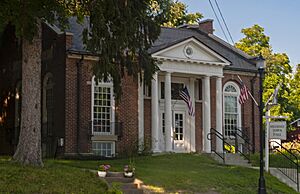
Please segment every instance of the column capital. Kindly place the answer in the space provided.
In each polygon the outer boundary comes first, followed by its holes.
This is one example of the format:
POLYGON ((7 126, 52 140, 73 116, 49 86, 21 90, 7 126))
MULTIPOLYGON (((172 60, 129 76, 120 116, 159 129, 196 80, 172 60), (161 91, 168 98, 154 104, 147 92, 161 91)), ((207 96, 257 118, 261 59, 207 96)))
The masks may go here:
POLYGON ((170 71, 164 71, 165 75, 169 75, 175 72, 170 71))

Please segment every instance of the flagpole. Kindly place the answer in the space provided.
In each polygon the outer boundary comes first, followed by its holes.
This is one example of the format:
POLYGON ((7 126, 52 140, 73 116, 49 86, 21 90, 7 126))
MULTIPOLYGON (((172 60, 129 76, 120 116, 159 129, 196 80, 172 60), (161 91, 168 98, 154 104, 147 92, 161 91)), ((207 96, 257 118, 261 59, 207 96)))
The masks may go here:
MULTIPOLYGON (((259 106, 257 102, 253 96, 250 91, 247 90, 248 93, 258 108, 258 106, 259 106)), ((238 74, 237 76, 241 83, 242 82, 243 84, 243 82, 239 76, 238 74)))

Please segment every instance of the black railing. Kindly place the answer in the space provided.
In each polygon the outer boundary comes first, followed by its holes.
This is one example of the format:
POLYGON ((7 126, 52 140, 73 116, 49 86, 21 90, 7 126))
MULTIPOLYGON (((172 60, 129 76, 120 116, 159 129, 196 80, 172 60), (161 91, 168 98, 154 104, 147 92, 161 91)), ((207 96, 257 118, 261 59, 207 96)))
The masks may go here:
MULTIPOLYGON (((275 141, 270 141, 270 143, 275 143, 277 146, 270 150, 274 150, 276 151, 286 159, 285 162, 282 162, 280 167, 276 167, 277 169, 283 173, 283 174, 297 185, 297 190, 299 193, 299 166, 298 157, 293 153, 294 151, 295 153, 296 149, 288 149, 284 148, 281 144, 275 141)), ((297 151, 299 154, 300 152, 297 149, 297 151)))
POLYGON ((111 122, 105 121, 105 122, 97 120, 93 120, 95 121, 90 121, 90 134, 91 136, 98 135, 114 135, 119 137, 117 138, 121 138, 123 134, 123 123, 121 122, 111 122))
POLYGON ((217 143, 217 138, 221 140, 222 142, 222 153, 217 152, 217 150, 212 147, 212 150, 211 151, 213 152, 223 160, 223 163, 225 163, 225 155, 226 151, 228 151, 225 147, 226 146, 230 147, 229 148, 229 152, 233 152, 232 147, 232 145, 227 142, 226 141, 223 134, 222 134, 215 129, 213 128, 211 128, 210 131, 211 132, 207 134, 207 138, 208 140, 212 140, 214 136, 216 140, 216 145, 217 143))
POLYGON ((248 160, 249 164, 251 161, 251 153, 253 152, 252 145, 250 141, 250 139, 245 130, 237 128, 234 134, 235 140, 235 152, 240 154, 245 157, 244 158, 248 160), (242 142, 242 147, 240 148, 239 149, 240 139, 242 142))

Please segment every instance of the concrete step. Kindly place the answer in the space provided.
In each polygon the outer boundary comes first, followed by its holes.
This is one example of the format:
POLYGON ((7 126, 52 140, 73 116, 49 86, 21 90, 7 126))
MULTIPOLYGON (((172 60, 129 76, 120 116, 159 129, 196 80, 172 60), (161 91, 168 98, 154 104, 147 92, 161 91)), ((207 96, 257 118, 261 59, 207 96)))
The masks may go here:
MULTIPOLYGON (((225 164, 230 165, 234 165, 247 167, 251 167, 251 164, 239 154, 227 153, 225 153, 225 164)), ((222 157, 221 159, 216 153, 212 153, 212 158, 220 163, 223 163, 222 157)), ((219 154, 222 156, 223 156, 223 154, 219 154)))
POLYGON ((139 189, 126 189, 122 190, 123 192, 123 194, 143 194, 144 193, 143 190, 139 189))
POLYGON ((105 180, 109 183, 117 182, 122 183, 132 183, 134 182, 134 178, 117 177, 105 177, 105 180))
POLYGON ((123 172, 107 172, 106 178, 107 177, 124 177, 124 176, 123 172))

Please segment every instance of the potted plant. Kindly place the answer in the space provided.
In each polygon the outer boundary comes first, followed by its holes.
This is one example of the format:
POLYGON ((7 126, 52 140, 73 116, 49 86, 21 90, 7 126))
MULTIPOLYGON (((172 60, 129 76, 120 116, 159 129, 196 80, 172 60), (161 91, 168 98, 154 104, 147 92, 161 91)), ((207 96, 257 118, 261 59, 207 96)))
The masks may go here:
POLYGON ((105 177, 107 173, 107 172, 111 166, 108 164, 103 164, 99 166, 98 169, 98 176, 101 177, 105 177))
POLYGON ((133 164, 128 164, 130 165, 125 165, 124 168, 124 176, 127 177, 133 177, 134 175, 134 173, 135 169, 133 164))

